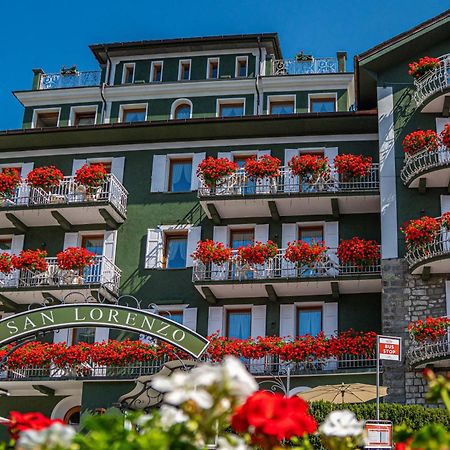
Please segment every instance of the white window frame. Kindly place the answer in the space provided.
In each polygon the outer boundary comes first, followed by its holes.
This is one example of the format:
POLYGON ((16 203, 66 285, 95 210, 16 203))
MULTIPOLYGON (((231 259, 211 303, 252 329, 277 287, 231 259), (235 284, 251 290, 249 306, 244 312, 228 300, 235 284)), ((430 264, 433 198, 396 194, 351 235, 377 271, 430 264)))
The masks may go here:
POLYGON ((248 57, 247 55, 243 55, 241 56, 237 56, 235 59, 235 78, 247 78, 248 76, 248 57), (246 64, 246 72, 245 76, 240 76, 239 73, 239 62, 245 60, 246 64))
POLYGON ((267 98, 267 115, 271 115, 271 103, 282 102, 293 102, 293 113, 296 113, 296 95, 294 94, 289 94, 285 95, 269 95, 267 98))
POLYGON ((247 115, 245 114, 246 110, 246 101, 245 97, 240 97, 242 98, 225 98, 217 99, 216 102, 216 117, 223 117, 221 116, 220 115, 220 109, 221 105, 231 104, 242 103, 243 105, 243 116, 247 115))
POLYGON ((164 260, 165 256, 164 252, 166 248, 167 235, 172 233, 174 234, 182 232, 186 234, 186 242, 188 239, 189 229, 193 226, 189 224, 183 224, 181 225, 161 225, 158 227, 162 232, 162 254, 161 269, 170 271, 175 270, 183 270, 188 268, 187 264, 188 258, 188 248, 186 255, 186 266, 181 268, 170 268, 164 267, 164 260))
POLYGON ((189 81, 191 80, 191 76, 192 60, 190 59, 181 59, 180 61, 179 59, 178 76, 178 81, 189 81), (183 79, 181 78, 182 70, 182 65, 184 64, 189 64, 189 76, 188 80, 183 79))
POLYGON ((135 65, 137 65, 133 62, 129 62, 131 63, 125 63, 123 64, 122 75, 121 84, 133 84, 135 80, 135 65), (133 68, 133 75, 131 83, 126 83, 125 79, 126 77, 126 73, 128 68, 133 68))
POLYGON ((147 121, 148 107, 148 103, 144 102, 141 103, 136 103, 130 104, 126 103, 124 104, 120 104, 119 109, 119 113, 118 122, 121 123, 125 123, 127 122, 123 122, 123 116, 125 111, 131 109, 144 109, 145 106, 145 120, 143 121, 147 121))
POLYGON ((181 98, 176 100, 172 103, 170 115, 170 119, 175 119, 175 114, 176 110, 180 105, 184 104, 188 104, 190 107, 190 114, 189 118, 191 119, 193 114, 193 106, 192 101, 186 98, 181 98))
POLYGON ((32 124, 32 128, 37 128, 36 125, 37 120, 40 113, 58 113, 58 119, 56 127, 59 127, 60 125, 61 111, 61 107, 56 107, 52 108, 37 108, 33 110, 32 124))
POLYGON ((73 106, 70 108, 70 112, 68 126, 75 126, 75 122, 76 114, 79 113, 95 112, 94 124, 98 123, 97 122, 98 114, 98 105, 84 105, 82 106, 73 106))
POLYGON ((332 98, 336 99, 335 100, 335 111, 333 112, 338 112, 337 93, 338 92, 329 92, 327 93, 309 93, 308 96, 308 113, 311 113, 311 99, 332 98))
POLYGON ((206 75, 206 79, 211 80, 219 79, 220 77, 220 58, 218 57, 212 57, 207 59, 207 66, 206 75), (211 77, 210 68, 212 62, 217 62, 217 78, 213 78, 211 77))
POLYGON ((298 323, 298 310, 304 308, 302 309, 317 308, 321 308, 321 332, 323 332, 324 318, 324 310, 323 312, 325 302, 323 301, 310 301, 306 302, 294 302, 295 313, 294 324, 295 330, 294 330, 296 335, 297 335, 299 330, 298 329, 299 324, 298 323))
POLYGON ((164 61, 162 60, 158 61, 153 61, 151 62, 150 77, 150 83, 161 83, 163 80, 163 71, 164 61), (160 65, 161 67, 161 80, 159 81, 155 81, 153 80, 154 70, 154 66, 156 65, 160 65))

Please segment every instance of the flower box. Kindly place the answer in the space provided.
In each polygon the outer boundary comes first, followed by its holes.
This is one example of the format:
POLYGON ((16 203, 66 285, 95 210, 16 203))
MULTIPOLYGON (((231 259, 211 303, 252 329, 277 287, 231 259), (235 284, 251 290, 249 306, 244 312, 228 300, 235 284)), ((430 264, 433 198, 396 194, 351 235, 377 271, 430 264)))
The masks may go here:
POLYGON ((234 162, 231 161, 226 158, 220 158, 208 157, 201 162, 198 167, 197 172, 197 176, 203 181, 205 185, 211 188, 226 177, 232 175, 238 169, 238 165, 234 162))
POLYGON ((355 237, 351 239, 341 241, 337 249, 337 255, 341 263, 355 265, 359 268, 376 264, 380 257, 380 251, 379 244, 373 240, 367 240, 355 237))
POLYGON ((299 240, 301 241, 297 241, 289 242, 285 252, 284 258, 289 261, 295 264, 299 267, 304 266, 312 266, 320 261, 326 251, 326 245, 322 242, 316 242, 310 243, 299 240))
POLYGON ((369 174, 372 164, 372 157, 365 157, 361 155, 347 154, 338 154, 334 160, 334 166, 338 174, 341 176, 343 181, 346 182, 357 180, 365 177, 369 174))
POLYGON ((219 265, 222 265, 227 262, 231 260, 232 253, 232 249, 227 247, 221 242, 215 242, 212 240, 206 240, 204 241, 198 241, 197 247, 195 251, 192 255, 193 259, 201 262, 206 265, 212 263, 219 265))
POLYGON ((35 188, 39 188, 46 192, 48 192, 54 188, 59 186, 64 177, 63 173, 58 169, 54 166, 46 166, 42 167, 38 167, 30 171, 28 175, 26 180, 29 186, 35 188))
POLYGON ((409 63, 409 69, 408 74, 417 79, 421 77, 425 74, 437 68, 441 65, 441 61, 437 58, 425 56, 421 58, 416 62, 409 63))
POLYGON ((257 159, 255 158, 248 158, 245 163, 245 171, 249 178, 253 180, 268 178, 274 178, 280 176, 280 170, 281 162, 279 158, 273 157, 269 155, 264 155, 257 159))
POLYGON ((431 152, 437 149, 439 143, 438 136, 436 132, 432 130, 417 130, 407 135, 404 139, 402 143, 404 152, 406 155, 411 156, 419 152, 427 150, 431 152))
POLYGON ((238 260, 246 264, 253 265, 259 265, 263 264, 269 260, 274 258, 278 252, 278 246, 272 241, 270 240, 265 243, 257 242, 251 245, 248 245, 244 247, 240 247, 238 250, 238 260))
POLYGON ((22 270, 28 270, 38 272, 45 272, 48 268, 48 264, 45 258, 47 257, 47 252, 44 250, 37 249, 35 250, 22 250, 18 256, 14 256, 12 260, 14 268, 22 270))

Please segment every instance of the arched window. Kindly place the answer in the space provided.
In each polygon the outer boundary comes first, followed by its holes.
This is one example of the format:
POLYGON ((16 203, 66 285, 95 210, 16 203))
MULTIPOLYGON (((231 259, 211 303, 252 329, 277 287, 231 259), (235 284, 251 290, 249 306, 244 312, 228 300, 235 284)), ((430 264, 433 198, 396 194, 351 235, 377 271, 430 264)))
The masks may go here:
POLYGON ((192 116, 192 104, 189 100, 185 99, 180 99, 176 101, 175 101, 172 106, 171 117, 173 119, 183 120, 184 119, 190 119, 192 116))

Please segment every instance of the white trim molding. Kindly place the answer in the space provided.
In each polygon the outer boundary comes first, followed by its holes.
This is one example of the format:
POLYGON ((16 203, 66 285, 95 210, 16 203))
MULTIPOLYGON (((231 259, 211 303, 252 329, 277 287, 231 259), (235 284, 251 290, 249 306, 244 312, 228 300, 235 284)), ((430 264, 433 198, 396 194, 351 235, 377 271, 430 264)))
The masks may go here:
POLYGON ((220 109, 221 105, 242 103, 243 105, 243 116, 245 116, 246 108, 246 101, 245 97, 240 97, 242 98, 220 98, 216 99, 216 117, 221 117, 220 114, 220 109))
POLYGON ((122 73, 121 84, 130 84, 134 83, 135 79, 135 63, 133 62, 128 62, 130 63, 125 63, 123 64, 122 73), (132 79, 131 83, 127 83, 125 80, 128 69, 131 69, 131 67, 133 71, 132 74, 132 79))
POLYGON ((70 108, 70 112, 69 117, 68 126, 75 126, 75 117, 77 113, 95 112, 94 124, 97 124, 98 114, 98 105, 83 105, 81 106, 73 106, 70 108))
POLYGON ((31 128, 37 128, 36 126, 36 122, 40 113, 58 113, 58 118, 56 127, 59 127, 60 123, 61 115, 61 107, 54 107, 52 108, 38 108, 33 110, 33 114, 32 119, 31 128))
POLYGON ((192 64, 192 60, 190 59, 181 59, 179 60, 178 69, 178 81, 187 81, 191 80, 191 74, 192 64), (188 79, 181 78, 182 72, 182 68, 184 64, 189 64, 189 75, 188 79))
POLYGON ((186 104, 190 107, 190 113, 189 118, 192 118, 193 112, 193 106, 192 101, 187 98, 181 98, 174 101, 171 106, 170 119, 175 119, 175 113, 179 105, 186 104))
POLYGON ((132 109, 144 109, 145 107, 145 121, 147 120, 148 112, 148 102, 142 102, 140 103, 128 103, 120 104, 119 109, 119 114, 117 119, 119 123, 123 123, 123 117, 124 111, 132 109))
POLYGON ((212 80, 216 80, 220 78, 220 57, 211 57, 207 59, 206 78, 207 79, 212 80), (217 77, 213 78, 211 76, 210 69, 211 63, 212 63, 215 62, 217 63, 217 77))
POLYGON ((308 113, 312 112, 311 111, 311 99, 317 99, 326 98, 326 99, 330 98, 334 98, 335 102, 335 112, 338 111, 337 94, 337 92, 325 92, 323 93, 309 93, 308 96, 308 113))
POLYGON ((240 55, 242 56, 237 56, 235 59, 235 78, 244 78, 248 77, 249 68, 248 57, 247 55, 240 55), (246 67, 246 74, 243 76, 239 75, 239 62, 242 62, 240 61, 245 61, 246 67))
POLYGON ((150 75, 149 82, 152 83, 160 83, 163 81, 163 77, 164 61, 162 60, 158 60, 160 61, 152 61, 151 64, 150 75), (161 79, 158 81, 153 80, 154 76, 154 69, 156 65, 160 65, 161 67, 161 79))
POLYGON ((267 109, 266 114, 269 115, 271 114, 271 102, 293 102, 293 113, 297 112, 296 111, 296 94, 294 93, 295 94, 275 95, 267 95, 267 109))

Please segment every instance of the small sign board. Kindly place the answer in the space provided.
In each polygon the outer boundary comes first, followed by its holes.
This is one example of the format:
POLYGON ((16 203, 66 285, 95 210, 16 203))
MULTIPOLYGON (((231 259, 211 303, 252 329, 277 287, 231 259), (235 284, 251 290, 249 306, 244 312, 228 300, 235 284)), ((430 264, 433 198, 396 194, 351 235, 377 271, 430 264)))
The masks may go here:
POLYGON ((388 421, 368 421, 365 423, 366 439, 366 444, 364 448, 369 448, 367 449, 376 448, 392 448, 392 422, 388 421))
POLYGON ((401 338, 397 337, 382 336, 378 336, 378 351, 379 359, 382 360, 401 361, 401 338))

